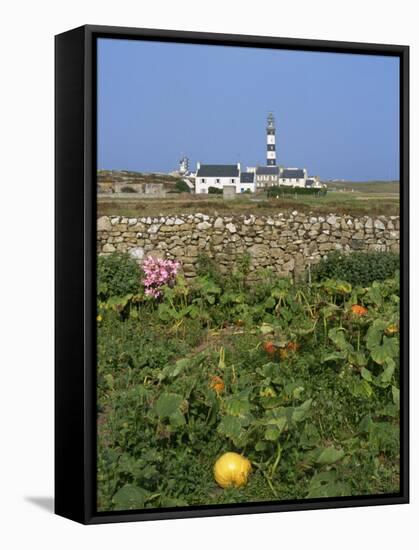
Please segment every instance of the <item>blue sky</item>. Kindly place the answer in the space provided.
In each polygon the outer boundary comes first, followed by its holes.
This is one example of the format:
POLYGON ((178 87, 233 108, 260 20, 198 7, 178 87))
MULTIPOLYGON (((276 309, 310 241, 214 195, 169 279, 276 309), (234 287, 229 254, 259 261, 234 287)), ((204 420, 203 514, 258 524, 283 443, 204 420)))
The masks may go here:
POLYGON ((180 155, 187 154, 194 168, 198 160, 204 163, 233 163, 239 161, 246 167, 266 163, 265 127, 267 112, 274 111, 277 128, 277 163, 285 166, 307 168, 311 175, 319 175, 322 179, 340 178, 354 180, 399 179, 399 60, 395 57, 324 53, 201 45, 176 44, 118 39, 98 39, 98 167, 102 169, 118 169, 167 172, 176 169, 180 155))

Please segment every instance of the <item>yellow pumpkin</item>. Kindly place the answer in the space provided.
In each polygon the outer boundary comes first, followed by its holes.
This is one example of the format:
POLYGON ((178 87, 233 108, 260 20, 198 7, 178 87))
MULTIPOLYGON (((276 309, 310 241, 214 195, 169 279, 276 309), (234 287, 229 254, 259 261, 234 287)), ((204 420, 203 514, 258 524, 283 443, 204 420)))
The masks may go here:
POLYGON ((237 487, 241 487, 247 484, 248 477, 251 471, 251 464, 249 460, 238 453, 232 452, 227 452, 217 460, 214 466, 214 476, 216 481, 222 488, 237 487))
POLYGON ((391 335, 398 333, 399 330, 397 325, 395 324, 390 324, 385 330, 386 335, 390 336, 391 335))
POLYGON ((275 390, 271 387, 264 387, 266 388, 261 388, 259 394, 262 397, 276 397, 277 394, 276 394, 275 390))

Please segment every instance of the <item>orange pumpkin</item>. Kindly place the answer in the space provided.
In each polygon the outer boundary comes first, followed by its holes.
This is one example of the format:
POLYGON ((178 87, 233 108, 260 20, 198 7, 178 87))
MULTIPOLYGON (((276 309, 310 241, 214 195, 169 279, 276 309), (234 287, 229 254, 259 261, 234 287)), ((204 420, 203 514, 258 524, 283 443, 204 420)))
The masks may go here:
POLYGON ((211 382, 210 387, 219 395, 224 391, 225 387, 224 381, 218 376, 213 376, 211 380, 211 382))
POLYGON ((289 341, 287 345, 287 350, 293 352, 294 352, 298 351, 299 347, 299 345, 298 343, 294 341, 289 341))
POLYGON ((263 344, 263 348, 266 353, 271 356, 275 354, 277 348, 276 348, 275 344, 271 341, 265 341, 263 344))
POLYGON ((355 304, 351 306, 351 309, 352 313, 357 316, 364 316, 368 313, 368 309, 361 305, 355 304))

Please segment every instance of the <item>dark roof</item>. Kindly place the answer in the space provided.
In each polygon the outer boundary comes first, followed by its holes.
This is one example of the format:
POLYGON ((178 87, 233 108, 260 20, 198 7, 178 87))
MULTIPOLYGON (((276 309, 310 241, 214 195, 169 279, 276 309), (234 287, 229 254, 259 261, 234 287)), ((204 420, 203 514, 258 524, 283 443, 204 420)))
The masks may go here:
POLYGON ((258 166, 256 169, 256 174, 259 175, 275 175, 279 174, 279 167, 277 166, 258 166))
POLYGON ((239 171, 237 165, 209 165, 201 164, 197 172, 196 177, 239 177, 239 171))
POLYGON ((280 177, 288 179, 289 178, 304 178, 304 170, 300 169, 284 169, 281 173, 280 177))
POLYGON ((252 172, 241 172, 240 178, 240 182, 243 183, 253 183, 254 181, 254 173, 252 172))

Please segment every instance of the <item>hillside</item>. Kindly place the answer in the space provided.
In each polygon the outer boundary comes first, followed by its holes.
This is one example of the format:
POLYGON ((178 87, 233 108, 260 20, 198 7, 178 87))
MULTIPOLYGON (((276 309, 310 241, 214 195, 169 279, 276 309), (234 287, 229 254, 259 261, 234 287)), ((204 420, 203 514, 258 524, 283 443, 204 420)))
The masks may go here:
POLYGON ((132 171, 120 170, 98 170, 97 175, 97 183, 102 186, 110 186, 116 183, 133 184, 163 184, 164 188, 168 190, 172 188, 176 182, 178 178, 167 174, 159 173, 144 173, 132 171))

